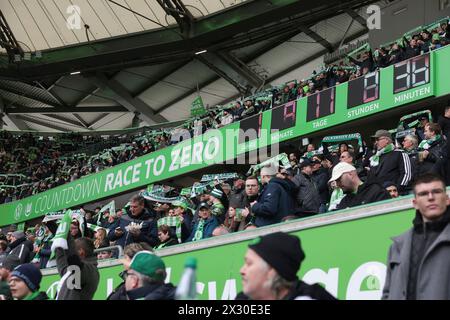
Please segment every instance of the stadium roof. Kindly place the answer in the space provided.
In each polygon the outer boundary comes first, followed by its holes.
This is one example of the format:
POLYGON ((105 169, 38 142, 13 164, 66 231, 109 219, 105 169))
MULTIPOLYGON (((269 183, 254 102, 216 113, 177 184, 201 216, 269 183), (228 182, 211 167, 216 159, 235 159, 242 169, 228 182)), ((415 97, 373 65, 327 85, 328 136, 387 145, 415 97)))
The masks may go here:
MULTIPOLYGON (((323 55, 333 51, 346 43, 366 35, 368 31, 365 24, 367 6, 376 1, 298 0, 267 1, 263 0, 132 0, 71 1, 36 0, 32 1, 0 1, 0 8, 22 52, 16 62, 17 51, 5 50, 0 59, 0 105, 6 114, 3 120, 9 130, 74 131, 118 129, 185 119, 189 117, 191 103, 199 91, 206 105, 222 104, 272 83, 277 84, 308 75, 323 62, 323 55), (69 6, 79 6, 81 29, 68 29, 66 22, 76 24, 69 6)), ((391 1, 377 1, 379 5, 384 5, 391 1)))

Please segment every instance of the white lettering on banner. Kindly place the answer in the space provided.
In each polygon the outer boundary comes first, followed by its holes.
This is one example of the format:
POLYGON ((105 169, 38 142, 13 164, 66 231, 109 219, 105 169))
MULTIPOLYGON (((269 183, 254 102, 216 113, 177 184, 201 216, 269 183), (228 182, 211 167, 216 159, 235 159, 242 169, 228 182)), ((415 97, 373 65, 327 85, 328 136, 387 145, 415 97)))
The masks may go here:
POLYGON ((172 172, 181 168, 183 168, 193 164, 203 164, 201 163, 210 164, 216 157, 220 151, 220 138, 216 136, 209 138, 207 142, 201 141, 196 142, 192 145, 188 145, 172 150, 171 155, 171 163, 169 167, 169 172, 172 172))
POLYGON ((323 284, 326 290, 336 297, 338 296, 338 292, 339 268, 330 268, 327 273, 321 269, 316 268, 310 270, 303 276, 302 280, 309 284, 319 283, 323 284))
POLYGON ((313 128, 319 128, 327 125, 328 124, 327 119, 323 119, 313 122, 313 128))
POLYGON ((160 176, 163 172, 165 168, 166 162, 165 156, 161 155, 157 157, 155 161, 154 170, 153 169, 154 176, 160 176), (159 169, 156 168, 159 166, 159 169))
POLYGON ((208 300, 217 300, 217 299, 216 290, 217 292, 216 286, 216 282, 214 281, 212 282, 208 282, 208 300))
POLYGON ((227 281, 226 279, 225 285, 221 299, 222 300, 234 300, 237 294, 236 285, 236 279, 228 279, 227 281))
POLYGON ((395 104, 400 103, 408 102, 411 100, 413 100, 429 94, 431 93, 431 86, 426 87, 405 93, 400 94, 396 96, 395 97, 395 104))
POLYGON ((372 104, 350 110, 347 113, 347 118, 350 118, 374 111, 378 109, 379 109, 379 103, 374 103, 372 104))
POLYGON ((122 169, 116 171, 111 173, 107 174, 104 188, 104 193, 124 186, 128 186, 134 183, 139 182, 139 176, 141 173, 140 168, 142 167, 142 163, 136 163, 135 165, 131 165, 126 168, 124 173, 122 169))
MULTIPOLYGON (((88 199, 95 194, 99 195, 101 191, 102 176, 98 178, 90 180, 86 179, 81 179, 77 182, 75 186, 70 186, 60 190, 46 194, 37 198, 34 208, 33 214, 39 214, 46 213, 53 210, 56 211, 56 210, 65 209, 60 206, 76 202, 84 201, 88 199)), ((30 212, 31 213, 32 204, 29 204, 30 212)))
POLYGON ((383 263, 372 261, 363 264, 355 270, 352 274, 347 287, 346 298, 348 300, 380 300, 382 295, 382 291, 384 286, 386 274, 386 267, 383 263), (362 285, 364 281, 367 281, 367 290, 361 289, 361 285, 362 285))
POLYGON ((195 164, 201 164, 202 162, 203 145, 202 141, 194 143, 194 145, 192 155, 192 163, 195 164))
POLYGON ((290 130, 280 134, 279 132, 273 133, 272 134, 271 138, 271 142, 278 141, 281 139, 288 137, 290 137, 294 135, 293 130, 290 130))
POLYGON ((188 166, 189 166, 191 158, 191 146, 189 145, 185 146, 187 147, 183 147, 182 152, 180 167, 182 168, 188 166))
POLYGON ((183 149, 173 149, 171 153, 171 163, 169 167, 169 171, 171 172, 176 170, 179 168, 180 160, 180 154, 182 150, 183 149))

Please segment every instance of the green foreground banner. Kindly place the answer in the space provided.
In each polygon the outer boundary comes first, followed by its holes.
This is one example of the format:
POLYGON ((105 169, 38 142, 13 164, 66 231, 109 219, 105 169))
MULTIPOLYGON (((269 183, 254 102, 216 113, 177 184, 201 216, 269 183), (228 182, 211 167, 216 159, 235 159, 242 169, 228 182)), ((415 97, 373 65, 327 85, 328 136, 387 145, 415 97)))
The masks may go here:
MULTIPOLYGON (((306 256, 298 276, 308 283, 320 283, 331 293, 341 299, 375 300, 380 298, 385 279, 387 253, 391 242, 391 237, 399 235, 409 228, 414 215, 414 209, 404 210, 321 226, 313 227, 291 233, 300 237, 306 256)), ((223 236, 224 244, 219 246, 185 252, 174 255, 165 255, 163 249, 159 252, 166 264, 168 276, 166 280, 176 285, 180 280, 184 264, 188 257, 194 257, 198 259, 197 283, 198 299, 221 300, 233 299, 242 288, 239 271, 243 263, 243 258, 250 240, 238 242, 231 242, 238 234, 232 234, 228 236, 223 236)), ((94 299, 103 300, 122 281, 118 275, 123 269, 122 264, 100 269, 101 280, 94 299)), ((48 275, 43 278, 41 286, 42 290, 46 290, 49 295, 54 296, 59 279, 59 275, 48 275)), ((282 226, 294 225, 299 222, 294 221, 270 227, 272 233, 282 226)), ((243 234, 250 234, 256 231, 244 231, 243 234)), ((200 242, 212 241, 207 239, 200 242)), ((339 212, 331 215, 339 215, 339 212)))
MULTIPOLYGON (((450 46, 418 56, 351 81, 272 109, 257 115, 218 129, 209 130, 204 134, 108 169, 22 200, 0 205, 0 226, 22 222, 53 212, 98 200, 171 178, 229 160, 235 159, 245 152, 257 150, 260 157, 268 145, 276 146, 279 142, 301 137, 315 132, 394 108, 410 104, 430 97, 450 94, 450 82, 447 78, 450 71, 450 46)), ((273 147, 270 157, 276 155, 277 148, 273 147)))

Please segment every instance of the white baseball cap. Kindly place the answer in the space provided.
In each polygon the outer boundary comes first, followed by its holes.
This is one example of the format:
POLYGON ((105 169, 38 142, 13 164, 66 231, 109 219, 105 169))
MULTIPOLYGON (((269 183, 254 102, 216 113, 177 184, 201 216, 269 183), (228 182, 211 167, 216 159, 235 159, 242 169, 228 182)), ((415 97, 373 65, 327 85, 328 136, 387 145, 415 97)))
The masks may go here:
POLYGON ((345 173, 349 172, 356 171, 356 168, 352 165, 349 164, 345 162, 340 162, 333 168, 332 172, 332 176, 330 180, 328 181, 329 183, 337 180, 345 173))

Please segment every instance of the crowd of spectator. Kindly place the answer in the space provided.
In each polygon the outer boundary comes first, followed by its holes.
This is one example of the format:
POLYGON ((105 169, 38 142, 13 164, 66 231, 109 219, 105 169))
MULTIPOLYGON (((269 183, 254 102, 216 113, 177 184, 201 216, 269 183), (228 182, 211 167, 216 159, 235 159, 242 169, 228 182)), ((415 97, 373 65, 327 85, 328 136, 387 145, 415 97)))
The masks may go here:
POLYGON ((191 119, 182 126, 163 131, 151 130, 139 135, 96 137, 88 137, 73 133, 57 136, 56 141, 30 134, 14 135, 5 131, 0 131, 0 204, 15 201, 75 180, 81 177, 130 160, 181 141, 186 137, 185 130, 192 136, 203 133, 212 128, 218 128, 286 103, 324 90, 374 71, 441 47, 450 43, 450 27, 446 21, 430 29, 422 30, 408 39, 404 37, 398 41, 371 51, 366 49, 354 58, 350 56, 324 68, 318 72, 314 71, 310 79, 290 82, 278 87, 274 87, 261 93, 234 102, 227 106, 208 110, 207 114, 200 119, 191 119), (99 144, 108 147, 97 153, 79 153, 92 144, 99 144))

